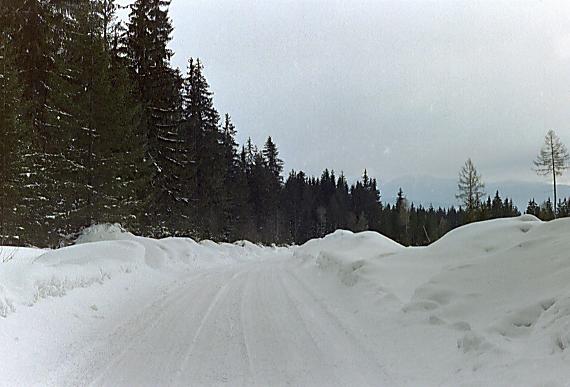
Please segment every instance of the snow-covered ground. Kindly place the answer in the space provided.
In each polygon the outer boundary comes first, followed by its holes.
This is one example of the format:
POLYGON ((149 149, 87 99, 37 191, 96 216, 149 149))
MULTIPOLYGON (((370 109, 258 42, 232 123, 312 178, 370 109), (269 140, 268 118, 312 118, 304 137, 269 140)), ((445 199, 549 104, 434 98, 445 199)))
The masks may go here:
POLYGON ((156 240, 137 237, 110 226, 100 226, 85 235, 75 246, 54 251, 0 248, 0 385, 288 385, 483 386, 494 385, 565 386, 570 378, 570 219, 543 223, 530 216, 472 224, 456 230, 427 248, 405 248, 374 232, 354 233, 343 231, 291 248, 263 248, 247 242, 220 244, 172 238, 156 240))

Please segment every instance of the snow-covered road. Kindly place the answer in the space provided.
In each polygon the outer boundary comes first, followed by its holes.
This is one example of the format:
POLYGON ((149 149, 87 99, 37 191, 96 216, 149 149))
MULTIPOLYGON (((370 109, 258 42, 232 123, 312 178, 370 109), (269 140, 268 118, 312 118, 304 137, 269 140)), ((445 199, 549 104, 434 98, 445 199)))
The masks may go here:
POLYGON ((86 370, 76 369, 85 379, 75 380, 78 384, 113 385, 256 385, 265 386, 278 384, 307 385, 383 385, 386 381, 386 374, 367 345, 363 333, 348 326, 334 313, 339 304, 330 305, 296 274, 286 258, 277 258, 268 262, 243 264, 204 271, 173 286, 139 312, 131 316, 121 316, 114 329, 102 333, 100 338, 84 346, 92 346, 88 352, 99 354, 97 362, 88 361, 86 370))
POLYGON ((267 249, 259 256, 247 261, 232 259, 232 263, 194 270, 171 277, 158 278, 151 282, 139 275, 125 274, 92 286, 75 288, 63 297, 49 297, 38 302, 31 308, 20 308, 3 321, 0 340, 13 343, 16 354, 9 353, 6 347, 0 349, 0 385, 91 385, 95 386, 220 385, 325 385, 329 386, 366 385, 387 385, 389 380, 366 333, 366 329, 340 317, 343 313, 352 314, 347 305, 315 284, 299 266, 299 261, 290 249, 267 249))
POLYGON ((405 248, 376 233, 340 231, 298 247, 281 248, 256 246, 250 243, 220 244, 176 238, 153 240, 122 233, 103 235, 102 240, 51 251, 20 249, 15 254, 4 248, 12 259, 0 265, 0 386, 162 386, 166 385, 349 386, 487 386, 492 385, 565 386, 570 375, 570 259, 570 220, 543 223, 530 216, 473 224, 457 230, 427 248, 405 248))

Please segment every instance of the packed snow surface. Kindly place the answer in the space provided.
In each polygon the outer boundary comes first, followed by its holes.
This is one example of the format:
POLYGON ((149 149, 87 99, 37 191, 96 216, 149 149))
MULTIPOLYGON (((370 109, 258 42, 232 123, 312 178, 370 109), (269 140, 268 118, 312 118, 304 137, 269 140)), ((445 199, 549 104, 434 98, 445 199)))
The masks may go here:
POLYGON ((570 376, 570 219, 544 223, 531 216, 476 223, 458 229, 426 248, 405 248, 379 234, 340 231, 294 248, 261 247, 245 241, 229 245, 179 238, 153 240, 126 233, 119 226, 101 225, 86 231, 74 246, 57 250, 0 248, 0 385, 110 385, 261 385, 486 386, 490 385, 565 386, 570 376))

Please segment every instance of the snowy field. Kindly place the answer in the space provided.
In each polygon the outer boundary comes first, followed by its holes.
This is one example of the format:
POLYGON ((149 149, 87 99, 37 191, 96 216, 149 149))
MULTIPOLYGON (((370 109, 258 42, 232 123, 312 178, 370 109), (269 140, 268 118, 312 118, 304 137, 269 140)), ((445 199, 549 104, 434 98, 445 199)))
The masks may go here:
POLYGON ((457 229, 427 248, 405 248, 376 233, 338 231, 322 239, 313 240, 300 247, 282 248, 259 247, 248 242, 221 244, 174 238, 155 240, 137 237, 114 228, 101 226, 84 235, 77 245, 56 251, 0 248, 0 385, 16 386, 43 385, 72 386, 210 385, 435 386, 564 386, 570 384, 570 219, 544 223, 531 216, 473 224, 457 229))

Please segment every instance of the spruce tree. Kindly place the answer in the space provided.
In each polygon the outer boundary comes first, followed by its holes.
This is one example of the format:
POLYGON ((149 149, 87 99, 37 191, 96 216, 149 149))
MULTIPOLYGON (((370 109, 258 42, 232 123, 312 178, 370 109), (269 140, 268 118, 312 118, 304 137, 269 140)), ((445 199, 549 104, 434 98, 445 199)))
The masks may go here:
POLYGON ((550 198, 548 198, 542 205, 540 209, 541 220, 548 221, 555 219, 553 204, 550 198))
POLYGON ((230 115, 226 113, 224 117, 224 121, 222 129, 222 135, 223 159, 225 166, 224 179, 222 192, 223 212, 223 239, 227 241, 234 240, 238 237, 237 232, 243 220, 246 216, 245 209, 248 194, 247 190, 246 177, 242 166, 240 166, 240 158, 238 154, 238 145, 235 139, 236 131, 234 124, 232 123, 230 115))
POLYGON ((23 0, 19 2, 4 0, 1 8, 8 9, 16 9, 11 20, 14 30, 13 36, 14 62, 18 70, 22 91, 23 98, 27 103, 22 117, 33 130, 34 141, 41 153, 47 150, 50 137, 47 115, 50 108, 48 98, 55 85, 51 83, 51 75, 54 70, 56 53, 59 48, 59 42, 62 37, 61 14, 57 13, 57 2, 48 0, 23 0), (17 2, 19 7, 14 7, 17 2))
POLYGON ((338 213, 335 218, 338 225, 337 228, 347 228, 347 218, 350 211, 350 203, 349 190, 348 183, 342 171, 336 182, 335 200, 338 204, 339 208, 338 213))
POLYGON ((263 159, 262 163, 264 167, 263 176, 263 181, 266 186, 265 193, 262 197, 263 208, 262 213, 266 215, 265 224, 265 237, 268 242, 277 242, 280 237, 280 228, 282 219, 280 217, 279 198, 282 187, 282 178, 281 174, 283 169, 283 162, 279 157, 279 153, 276 145, 269 136, 265 143, 262 151, 263 159))
POLYGON ((52 244, 71 239, 84 227, 97 222, 117 222, 134 224, 133 217, 137 212, 138 203, 136 183, 140 181, 142 156, 140 142, 135 134, 137 108, 132 96, 126 70, 113 61, 104 38, 103 27, 102 2, 90 0, 80 0, 61 7, 62 23, 65 31, 61 40, 60 56, 56 60, 51 82, 58 85, 57 91, 50 93, 48 100, 51 106, 47 118, 51 134, 48 148, 40 160, 49 160, 37 176, 39 190, 44 198, 41 210, 45 219, 43 226, 48 235, 48 242, 52 244))
POLYGON ((179 127, 182 119, 181 76, 169 66, 173 52, 168 47, 173 29, 168 13, 169 0, 136 0, 131 6, 125 42, 125 49, 132 75, 136 82, 139 96, 142 106, 142 113, 139 127, 144 143, 146 159, 151 166, 151 189, 146 199, 148 205, 145 222, 149 232, 156 236, 171 234, 178 225, 176 224, 178 209, 185 196, 180 191, 180 174, 185 165, 185 161, 181 159, 180 145, 182 141, 179 134, 179 127))
POLYGON ((202 237, 215 238, 221 237, 224 232, 224 222, 227 211, 228 201, 224 185, 226 170, 225 152, 223 134, 220 128, 220 119, 219 114, 213 105, 212 93, 203 72, 203 66, 199 59, 191 59, 189 61, 187 75, 184 82, 183 104, 184 108, 184 120, 182 136, 189 151, 191 163, 185 173, 189 182, 192 211, 191 217, 202 237))
POLYGON ((275 181, 280 183, 282 180, 281 174, 283 170, 283 161, 278 157, 279 153, 276 145, 272 139, 270 135, 266 141, 262 153, 269 172, 273 175, 275 181))
POLYGON ((63 159, 60 155, 61 143, 60 134, 53 125, 52 117, 61 116, 54 105, 55 95, 64 92, 58 83, 56 60, 60 60, 65 54, 61 48, 68 32, 66 28, 67 19, 63 10, 65 3, 47 0, 24 0, 20 2, 4 1, 1 9, 12 12, 3 27, 10 26, 12 33, 10 37, 13 61, 21 88, 23 104, 19 122, 28 130, 29 146, 24 154, 21 188, 22 210, 19 217, 26 226, 23 235, 26 243, 45 246, 56 244, 59 238, 55 219, 63 213, 57 195, 66 189, 61 183, 60 172, 65 169, 60 165, 63 159))
POLYGON ((285 224, 287 228, 284 240, 289 243, 300 243, 303 241, 302 230, 304 220, 303 213, 303 196, 306 189, 306 182, 304 174, 301 171, 298 175, 293 169, 289 174, 284 184, 283 193, 281 200, 281 208, 283 209, 285 216, 285 224))
POLYGON ((22 179, 24 171, 23 164, 23 155, 28 152, 30 135, 25 131, 25 127, 21 121, 21 112, 25 106, 22 96, 22 91, 17 78, 17 71, 14 65, 14 48, 10 44, 13 40, 14 31, 9 24, 14 16, 14 9, 1 2, 0 7, 0 139, 0 199, 0 245, 17 244, 25 242, 22 238, 22 233, 25 223, 23 217, 21 196, 23 192, 21 188, 24 183, 22 179))
POLYGON ((499 194, 499 191, 497 190, 491 204, 491 214, 493 218, 499 218, 505 215, 504 213, 503 202, 499 194))
POLYGON ((530 214, 536 216, 536 217, 540 217, 540 207, 536 202, 534 198, 533 199, 529 201, 527 208, 525 212, 526 214, 530 214))
POLYGON ((136 216, 139 215, 139 203, 140 190, 146 182, 145 167, 143 163, 142 142, 136 131, 138 122, 136 117, 141 112, 133 98, 128 73, 122 63, 114 59, 108 48, 106 33, 114 16, 109 8, 111 3, 91 0, 85 3, 84 7, 75 11, 76 29, 71 45, 68 68, 73 69, 73 76, 68 78, 72 80, 76 91, 71 115, 75 122, 70 130, 75 129, 75 156, 78 164, 84 166, 77 175, 81 177, 81 183, 87 187, 80 216, 82 226, 95 222, 119 222, 128 226, 134 225, 136 216))
POLYGON ((569 203, 567 198, 563 198, 565 199, 560 200, 560 198, 557 206, 557 217, 561 218, 570 216, 570 212, 569 203))
POLYGON ((410 244, 409 228, 410 222, 410 212, 408 208, 408 201, 403 192, 402 188, 399 188, 397 195, 396 203, 394 207, 395 213, 396 225, 396 229, 399 230, 398 240, 402 243, 406 245, 410 244))

